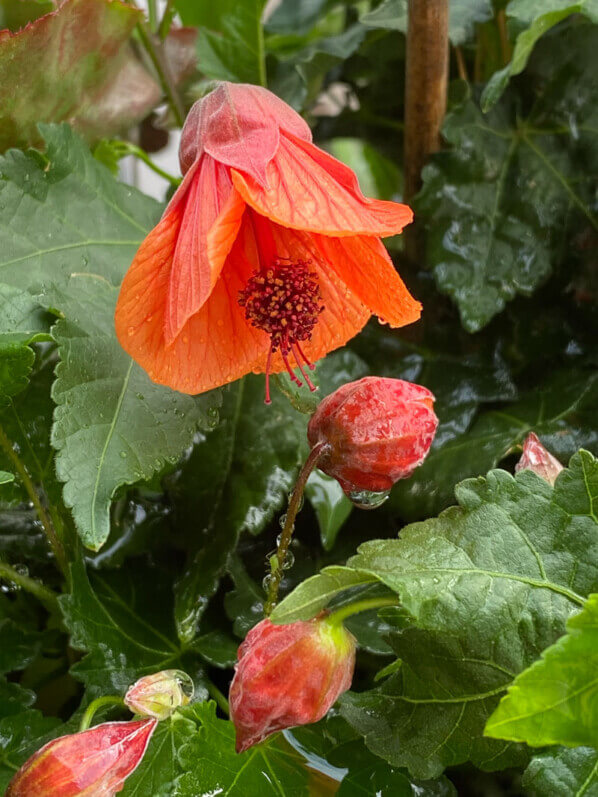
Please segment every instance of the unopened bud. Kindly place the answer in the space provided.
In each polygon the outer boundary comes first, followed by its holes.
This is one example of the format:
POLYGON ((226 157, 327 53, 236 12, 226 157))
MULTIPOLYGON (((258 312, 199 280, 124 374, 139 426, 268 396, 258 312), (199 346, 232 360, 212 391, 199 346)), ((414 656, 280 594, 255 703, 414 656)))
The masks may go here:
POLYGON ((439 420, 433 411, 434 395, 424 387, 401 380, 376 377, 367 377, 358 381, 346 384, 324 399, 313 414, 308 426, 308 438, 312 447, 321 442, 328 444, 328 451, 318 460, 318 467, 327 474, 337 479, 347 494, 363 490, 377 493, 389 490, 396 481, 408 477, 425 458, 431 446, 439 420))
POLYGON ((75 797, 79 795, 94 795, 98 797, 111 797, 122 790, 126 778, 134 771, 141 761, 157 723, 153 718, 136 721, 105 723, 83 732, 61 737, 48 743, 27 760, 9 784, 5 797, 75 797))
POLYGON ((535 433, 530 432, 524 442, 522 455, 515 467, 516 472, 527 469, 531 470, 552 485, 553 485, 558 475, 563 469, 561 463, 544 447, 535 433))
POLYGON ((260 742, 276 731, 299 725, 314 723, 323 717, 341 694, 350 688, 355 662, 355 641, 352 635, 341 625, 320 617, 309 621, 300 621, 284 625, 275 625, 268 619, 263 620, 250 631, 239 649, 236 671, 230 689, 230 715, 236 730, 236 750, 241 752, 260 742))
POLYGON ((171 716, 177 708, 188 705, 194 695, 194 683, 188 674, 180 670, 166 670, 141 678, 130 687, 125 695, 124 702, 132 712, 140 715, 152 717, 158 720, 164 720, 171 716))

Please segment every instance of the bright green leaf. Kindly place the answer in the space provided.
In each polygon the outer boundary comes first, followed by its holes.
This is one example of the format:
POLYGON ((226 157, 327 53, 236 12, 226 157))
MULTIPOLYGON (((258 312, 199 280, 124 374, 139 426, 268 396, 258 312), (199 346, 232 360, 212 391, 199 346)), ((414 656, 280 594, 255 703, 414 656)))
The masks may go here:
POLYGON ((590 595, 581 613, 570 618, 567 624, 567 634, 543 652, 541 659, 519 674, 486 725, 485 734, 493 738, 523 741, 534 747, 555 744, 570 746, 598 746, 598 594, 590 595))
POLYGON ((15 478, 14 474, 6 471, 0 470, 0 485, 3 484, 12 483, 15 478))

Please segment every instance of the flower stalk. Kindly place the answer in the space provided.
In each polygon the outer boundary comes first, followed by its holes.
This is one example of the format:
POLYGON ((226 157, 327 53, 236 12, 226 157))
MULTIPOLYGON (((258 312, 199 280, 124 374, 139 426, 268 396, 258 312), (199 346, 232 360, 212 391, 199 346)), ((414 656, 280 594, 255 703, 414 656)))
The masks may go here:
POLYGON ((273 610, 278 598, 278 593, 284 570, 284 565, 292 538, 296 517, 300 508, 303 494, 309 476, 316 466, 321 457, 329 450, 330 446, 325 442, 319 442, 312 449, 306 461, 300 471, 290 498, 283 528, 276 554, 272 561, 272 571, 270 577, 267 602, 265 608, 265 615, 269 616, 273 610))
POLYGON ((99 709, 107 705, 118 705, 124 708, 125 706, 122 697, 114 695, 103 696, 96 699, 89 704, 82 717, 79 728, 79 732, 85 731, 90 728, 95 715, 99 709))

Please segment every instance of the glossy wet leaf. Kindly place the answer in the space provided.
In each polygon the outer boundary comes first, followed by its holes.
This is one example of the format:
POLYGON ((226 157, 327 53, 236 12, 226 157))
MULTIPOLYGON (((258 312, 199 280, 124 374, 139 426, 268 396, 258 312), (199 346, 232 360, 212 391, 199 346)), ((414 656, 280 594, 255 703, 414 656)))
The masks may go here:
POLYGON ((598 797, 598 752, 595 748, 583 747, 567 748, 558 746, 543 754, 534 757, 523 775, 522 784, 526 792, 531 797, 570 797, 574 795, 581 797, 598 797))
POLYGON ((56 469, 58 477, 65 483, 64 501, 72 510, 82 541, 90 548, 98 550, 108 537, 110 526, 109 514, 112 497, 119 486, 149 479, 166 465, 175 463, 192 441, 198 426, 206 427, 209 422, 207 411, 215 397, 191 397, 154 384, 145 372, 126 355, 115 336, 113 321, 117 290, 96 276, 83 275, 73 277, 63 292, 56 291, 54 299, 68 319, 57 323, 52 332, 62 361, 58 366, 52 396, 57 405, 51 442, 57 450, 56 469))
POLYGON ((106 694, 121 694, 140 677, 165 669, 184 669, 180 663, 181 652, 175 637, 171 618, 172 602, 168 583, 155 572, 150 576, 147 570, 138 566, 135 576, 126 573, 98 574, 90 580, 82 564, 73 566, 73 591, 59 598, 65 622, 70 634, 72 647, 87 652, 86 656, 72 668, 73 675, 84 682, 91 697, 106 694))
MULTIPOLYGON (((449 35, 451 42, 455 45, 463 44, 472 37, 477 23, 484 22, 493 16, 492 0, 453 0, 449 6, 449 35)), ((406 33, 408 22, 408 0, 385 0, 378 7, 362 16, 361 23, 369 27, 396 30, 406 33)))
POLYGON ((180 760, 185 773, 179 778, 174 794, 178 797, 195 797, 199 794, 217 793, 223 797, 245 797, 250 794, 302 797, 307 793, 311 775, 305 766, 304 759, 281 738, 273 738, 239 755, 235 753, 234 744, 235 733, 232 723, 217 718, 214 703, 202 703, 185 710, 183 714, 194 718, 200 725, 200 731, 180 750, 180 760))
POLYGON ((581 446, 595 450, 598 445, 598 429, 594 425, 595 414, 593 409, 598 398, 598 376, 595 372, 580 370, 558 372, 521 397, 519 401, 501 408, 480 413, 467 431, 454 429, 444 438, 437 441, 423 465, 419 467, 411 478, 396 485, 390 499, 391 508, 401 517, 410 520, 423 518, 451 504, 453 484, 464 478, 482 473, 498 464, 508 454, 517 451, 530 430, 536 432, 547 449, 564 463, 581 446))
POLYGON ((352 510, 353 505, 345 495, 338 482, 317 469, 311 474, 306 487, 305 494, 312 505, 317 515, 323 548, 328 551, 332 549, 336 540, 337 536, 352 510))
POLYGON ((568 0, 511 0, 506 9, 506 14, 520 25, 510 63, 492 76, 484 90, 482 97, 482 106, 484 111, 488 111, 500 98, 512 77, 521 73, 525 68, 536 43, 547 31, 574 14, 583 14, 593 22, 598 22, 598 2, 594 0, 579 0, 575 3, 568 0))
POLYGON ((543 652, 541 659, 519 674, 486 725, 485 734, 493 738, 523 741, 534 747, 555 744, 598 747, 598 683, 596 677, 598 670, 598 593, 589 597, 580 613, 570 618, 567 624, 567 634, 543 652))
POLYGON ((365 542, 346 566, 373 575, 400 595, 402 612, 385 611, 385 618, 398 629, 390 641, 403 666, 377 690, 342 696, 343 715, 364 737, 369 748, 395 766, 407 766, 415 776, 432 777, 451 765, 470 760, 483 769, 498 769, 523 763, 527 754, 518 747, 482 737, 486 721, 513 680, 564 632, 567 619, 581 606, 598 581, 598 525, 591 511, 598 489, 598 464, 590 454, 582 451, 572 459, 570 469, 563 472, 553 488, 534 474, 525 470, 514 478, 503 471, 491 471, 486 477, 464 481, 456 490, 459 505, 430 520, 403 528, 399 539, 365 542), (548 610, 551 618, 550 625, 544 622, 548 610))
POLYGON ((0 619, 0 673, 8 673, 22 669, 32 662, 38 654, 41 646, 41 635, 32 630, 20 626, 11 619, 0 619))
POLYGON ((458 307, 464 328, 473 333, 481 329, 517 295, 530 296, 549 276, 560 261, 562 247, 576 245, 567 241, 569 225, 575 218, 589 229, 598 230, 598 221, 593 204, 593 183, 578 171, 579 158, 592 160, 597 140, 593 118, 598 90, 589 68, 598 40, 598 29, 584 26, 570 32, 569 38, 547 66, 550 71, 544 78, 547 87, 541 98, 529 111, 522 108, 518 97, 511 93, 486 116, 471 99, 448 114, 442 133, 452 148, 435 156, 423 173, 424 186, 415 207, 427 224, 427 260, 440 291, 452 297, 458 307))
MULTIPOLYGON (((141 16, 141 12, 126 4, 109 2, 105 0, 69 0, 53 12, 38 19, 19 32, 12 34, 7 31, 0 34, 0 151, 15 145, 21 146, 40 143, 40 136, 36 126, 38 122, 76 121, 84 127, 87 112, 92 111, 97 98, 118 75, 122 64, 128 54, 128 43, 134 28, 141 16)), ((124 121, 106 117, 104 123, 105 133, 122 129, 130 120, 127 115, 124 121)))

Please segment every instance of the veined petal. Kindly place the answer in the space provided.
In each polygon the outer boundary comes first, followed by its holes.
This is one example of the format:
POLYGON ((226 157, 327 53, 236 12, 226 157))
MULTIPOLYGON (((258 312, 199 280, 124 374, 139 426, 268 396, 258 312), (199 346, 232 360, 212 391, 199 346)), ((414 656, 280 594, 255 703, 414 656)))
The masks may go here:
POLYGON ((247 244, 247 223, 243 225, 211 294, 198 312, 189 318, 171 344, 167 346, 164 334, 164 321, 167 310, 167 294, 174 249, 183 215, 179 207, 165 217, 145 241, 124 280, 116 311, 116 329, 121 345, 148 373, 153 381, 190 394, 200 393, 234 380, 249 372, 256 362, 265 360, 270 341, 265 334, 249 326, 238 303, 238 294, 255 268, 254 259, 257 255, 250 250, 251 260, 245 250, 247 244))
POLYGON ((181 202, 184 206, 173 258, 167 293, 167 308, 165 316, 165 338, 168 345, 178 336, 188 319, 199 310, 212 291, 239 229, 245 204, 232 185, 227 168, 218 163, 208 155, 203 155, 197 167, 193 167, 194 173, 185 197, 181 202))
POLYGON ((359 236, 348 238, 333 238, 328 236, 313 234, 312 240, 319 257, 370 311, 392 327, 399 327, 415 322, 421 316, 421 304, 412 297, 396 270, 383 244, 380 239, 368 236, 359 236))
POLYGON ((262 185, 249 175, 233 169, 232 174, 233 183, 247 204, 262 215, 283 226, 337 237, 361 235, 388 236, 399 233, 414 218, 411 209, 398 203, 365 198, 360 191, 355 177, 348 168, 310 143, 283 133, 276 155, 269 163, 266 170, 267 186, 262 185))

